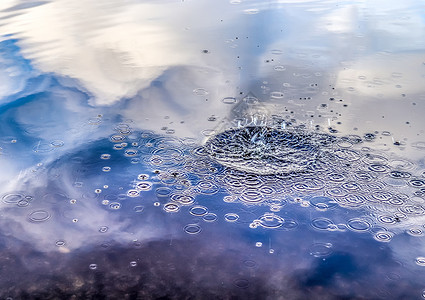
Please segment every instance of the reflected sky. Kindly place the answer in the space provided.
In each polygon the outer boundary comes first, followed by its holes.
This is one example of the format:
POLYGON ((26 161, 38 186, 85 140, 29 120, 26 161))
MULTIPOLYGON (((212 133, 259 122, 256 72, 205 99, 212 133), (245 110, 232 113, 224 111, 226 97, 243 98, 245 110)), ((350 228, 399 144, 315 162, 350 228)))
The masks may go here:
POLYGON ((0 3, 0 164, 1 251, 5 270, 18 270, 11 281, 4 275, 0 275, 0 297, 14 299, 42 297, 112 299, 126 294, 129 299, 196 298, 280 299, 285 294, 291 299, 423 299, 425 187, 424 149, 425 75, 425 5, 420 1, 132 1, 34 1, 5 0, 0 3), (56 280, 43 278, 46 272, 56 280), (169 283, 165 289, 158 281, 169 283))

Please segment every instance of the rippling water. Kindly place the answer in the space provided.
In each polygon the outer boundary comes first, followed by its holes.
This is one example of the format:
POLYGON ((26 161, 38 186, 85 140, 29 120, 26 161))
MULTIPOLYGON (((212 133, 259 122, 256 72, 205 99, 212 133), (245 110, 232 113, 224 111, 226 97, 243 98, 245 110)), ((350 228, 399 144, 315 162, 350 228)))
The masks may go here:
POLYGON ((5 0, 0 3, 0 278, 0 299, 425 299, 425 139, 424 135, 425 91, 425 4, 421 1, 206 1, 76 1, 58 0, 37 2, 5 0))

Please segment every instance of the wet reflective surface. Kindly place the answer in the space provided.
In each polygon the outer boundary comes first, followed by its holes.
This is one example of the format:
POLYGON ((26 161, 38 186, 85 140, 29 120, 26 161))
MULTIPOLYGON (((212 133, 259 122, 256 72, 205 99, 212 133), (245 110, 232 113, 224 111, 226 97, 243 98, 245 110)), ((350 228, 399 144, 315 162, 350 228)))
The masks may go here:
POLYGON ((0 216, 0 299, 425 299, 425 144, 423 115, 425 111, 425 43, 424 4, 419 1, 160 1, 86 1, 82 4, 64 0, 34 2, 9 0, 0 3, 0 216))

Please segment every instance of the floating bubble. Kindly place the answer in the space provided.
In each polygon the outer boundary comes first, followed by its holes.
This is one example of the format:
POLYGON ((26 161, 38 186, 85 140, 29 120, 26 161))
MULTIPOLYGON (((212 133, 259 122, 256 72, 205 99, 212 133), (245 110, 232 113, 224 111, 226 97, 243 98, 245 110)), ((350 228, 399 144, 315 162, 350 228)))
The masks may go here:
POLYGON ((189 224, 184 227, 184 231, 189 234, 197 234, 201 232, 201 227, 199 225, 195 224, 189 224))
POLYGON ((92 271, 93 270, 97 269, 97 264, 90 264, 89 267, 92 271))

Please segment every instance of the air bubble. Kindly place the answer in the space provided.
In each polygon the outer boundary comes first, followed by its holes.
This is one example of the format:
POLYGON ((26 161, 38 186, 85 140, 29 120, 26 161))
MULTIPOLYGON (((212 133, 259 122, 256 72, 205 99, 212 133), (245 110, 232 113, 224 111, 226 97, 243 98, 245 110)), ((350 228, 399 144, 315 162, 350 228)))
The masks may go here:
POLYGON ((158 197, 167 197, 171 195, 172 191, 170 188, 166 187, 160 187, 156 189, 155 192, 158 197))
POLYGON ((92 271, 93 270, 97 269, 97 264, 90 264, 89 267, 92 271))

